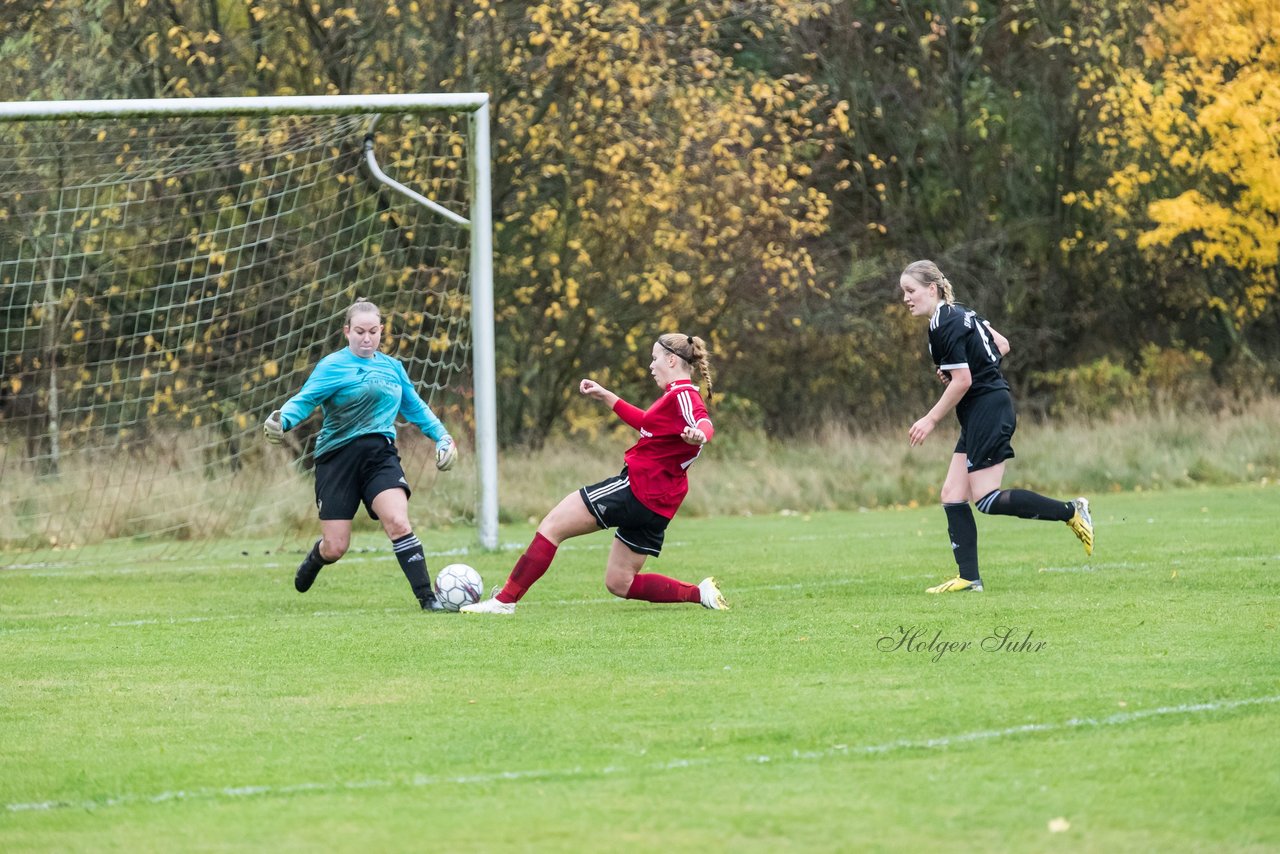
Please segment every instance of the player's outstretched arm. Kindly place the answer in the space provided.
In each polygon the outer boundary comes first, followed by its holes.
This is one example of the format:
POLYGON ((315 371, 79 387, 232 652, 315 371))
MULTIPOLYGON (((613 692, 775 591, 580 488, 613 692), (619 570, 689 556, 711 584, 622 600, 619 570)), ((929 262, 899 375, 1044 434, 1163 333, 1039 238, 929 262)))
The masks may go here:
POLYGON ((582 394, 605 403, 608 407, 612 408, 619 398, 616 394, 592 380, 588 379, 584 379, 580 381, 579 390, 582 394))
POLYGON ((641 429, 644 416, 644 411, 622 399, 617 395, 590 379, 584 379, 580 381, 579 390, 583 394, 603 402, 627 425, 637 430, 641 429))

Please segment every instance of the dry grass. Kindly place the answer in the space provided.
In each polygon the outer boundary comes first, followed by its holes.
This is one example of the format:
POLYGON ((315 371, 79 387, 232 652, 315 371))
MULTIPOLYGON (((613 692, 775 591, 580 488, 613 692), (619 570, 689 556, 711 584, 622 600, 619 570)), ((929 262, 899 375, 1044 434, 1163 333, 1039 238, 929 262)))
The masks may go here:
MULTIPOLYGON (((1150 414, 1122 414, 1103 422, 1069 424, 1023 420, 1014 441, 1017 457, 1008 464, 1005 482, 1065 498, 1101 492, 1144 490, 1280 479, 1280 442, 1275 437, 1275 424, 1280 423, 1280 400, 1270 399, 1233 413, 1163 411, 1150 414)), ((938 429, 922 448, 908 447, 905 424, 899 433, 860 434, 835 426, 819 436, 802 438, 721 433, 691 470, 691 491, 683 512, 699 515, 734 515, 904 505, 936 501, 957 432, 953 423, 938 429)), ((502 460, 502 505, 505 518, 521 521, 544 514, 565 492, 602 479, 620 466, 627 437, 584 444, 558 441, 537 452, 509 453, 502 460)))
MULTIPOLYGON (((309 535, 316 527, 310 478, 289 466, 283 454, 260 448, 233 477, 211 478, 199 464, 174 464, 199 455, 172 454, 163 464, 131 459, 126 465, 69 465, 58 480, 43 480, 12 466, 6 469, 0 520, 0 539, 9 564, 21 552, 136 537, 186 541, 249 536, 294 539, 309 535)), ((1024 486, 1057 497, 1280 479, 1280 442, 1274 438, 1274 425, 1280 421, 1280 400, 1270 399, 1230 413, 1171 411, 1119 415, 1105 422, 1067 424, 1024 421, 1014 442, 1018 457, 1009 464, 1006 486, 1024 486)), ((689 515, 742 515, 923 504, 936 500, 956 431, 953 424, 937 431, 923 448, 908 448, 904 428, 893 433, 864 434, 837 427, 807 438, 771 436, 724 427, 691 471, 691 491, 683 512, 689 515)), ((507 449, 500 459, 501 520, 505 523, 537 521, 565 494, 617 472, 630 439, 629 432, 586 442, 557 439, 538 451, 507 449)), ((446 475, 437 475, 431 463, 430 442, 407 440, 401 444, 406 470, 416 490, 410 514, 421 525, 469 524, 474 518, 477 492, 474 468, 465 464, 446 475)), ((362 518, 356 528, 374 528, 377 524, 362 518)))

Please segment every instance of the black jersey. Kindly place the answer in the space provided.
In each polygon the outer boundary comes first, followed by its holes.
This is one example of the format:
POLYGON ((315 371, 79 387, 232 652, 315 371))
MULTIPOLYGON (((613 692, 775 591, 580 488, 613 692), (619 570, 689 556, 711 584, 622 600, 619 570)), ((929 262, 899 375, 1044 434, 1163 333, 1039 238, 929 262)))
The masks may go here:
POLYGON ((969 368, 972 378, 972 384, 965 397, 973 397, 995 390, 1006 390, 1010 387, 1000 371, 1001 356, 983 319, 964 305, 939 303, 930 321, 928 338, 930 354, 936 366, 949 375, 953 369, 969 368))

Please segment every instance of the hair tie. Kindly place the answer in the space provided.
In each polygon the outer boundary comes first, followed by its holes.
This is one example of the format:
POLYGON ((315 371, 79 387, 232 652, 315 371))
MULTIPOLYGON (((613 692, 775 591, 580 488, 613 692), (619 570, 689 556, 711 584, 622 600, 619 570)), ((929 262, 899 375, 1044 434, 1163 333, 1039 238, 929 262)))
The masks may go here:
POLYGON ((692 360, 691 358, 682 354, 668 345, 660 339, 656 342, 664 349, 670 353, 691 364, 692 360))

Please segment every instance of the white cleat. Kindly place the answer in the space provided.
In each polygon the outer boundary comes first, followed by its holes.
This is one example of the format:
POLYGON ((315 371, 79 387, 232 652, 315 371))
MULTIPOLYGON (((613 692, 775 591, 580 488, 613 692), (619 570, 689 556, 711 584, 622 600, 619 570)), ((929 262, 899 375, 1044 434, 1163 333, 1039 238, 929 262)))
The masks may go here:
POLYGON ((496 614, 509 615, 514 614, 516 603, 508 603, 502 602, 495 597, 472 604, 463 606, 458 610, 462 613, 481 614, 496 614))
POLYGON ((716 610, 728 610, 729 606, 722 593, 715 578, 709 576, 698 584, 700 595, 700 604, 705 608, 716 610))

